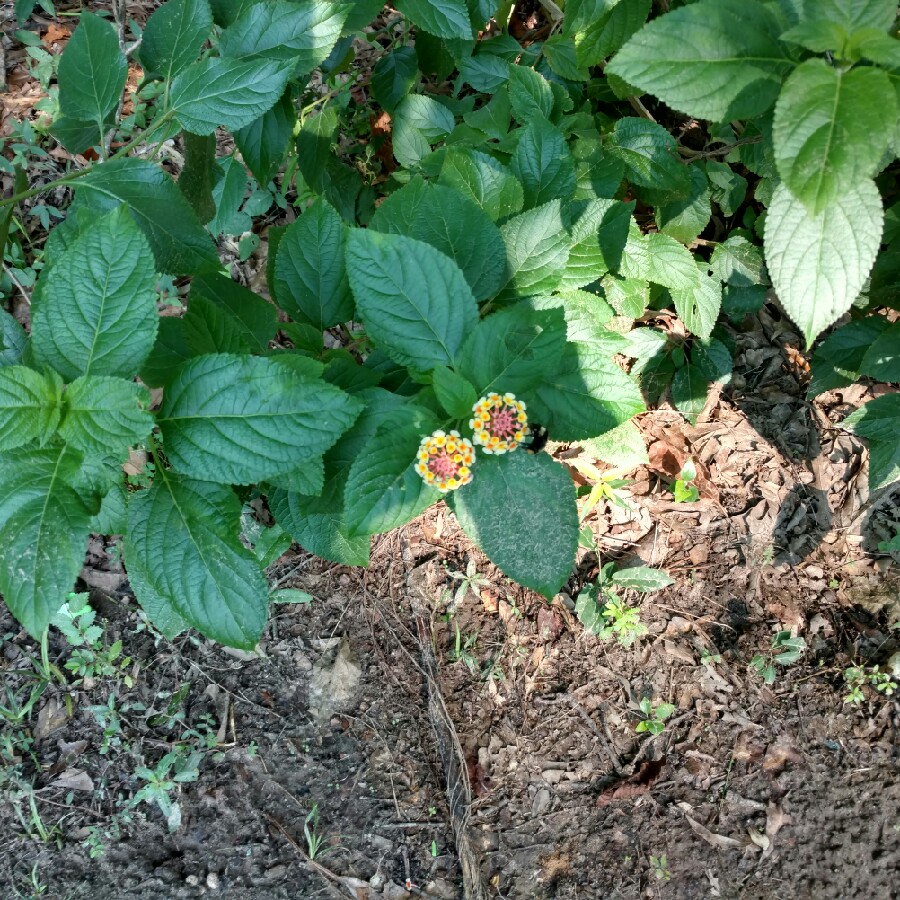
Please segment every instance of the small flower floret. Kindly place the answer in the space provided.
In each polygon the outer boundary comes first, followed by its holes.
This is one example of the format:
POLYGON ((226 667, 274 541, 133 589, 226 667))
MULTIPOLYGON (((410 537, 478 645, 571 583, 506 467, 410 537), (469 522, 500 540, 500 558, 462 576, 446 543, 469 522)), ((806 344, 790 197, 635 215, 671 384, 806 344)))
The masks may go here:
POLYGON ((417 455, 416 471, 426 483, 433 486, 443 493, 458 489, 472 480, 471 467, 474 461, 474 447, 468 439, 461 437, 458 431, 453 430, 448 433, 442 430, 438 430, 422 438, 417 455))
POLYGON ((515 395, 510 393, 503 394, 491 393, 477 401, 473 408, 473 417, 468 424, 473 431, 474 444, 481 446, 484 452, 490 454, 501 454, 515 450, 524 439, 528 431, 526 404, 516 399, 515 395))

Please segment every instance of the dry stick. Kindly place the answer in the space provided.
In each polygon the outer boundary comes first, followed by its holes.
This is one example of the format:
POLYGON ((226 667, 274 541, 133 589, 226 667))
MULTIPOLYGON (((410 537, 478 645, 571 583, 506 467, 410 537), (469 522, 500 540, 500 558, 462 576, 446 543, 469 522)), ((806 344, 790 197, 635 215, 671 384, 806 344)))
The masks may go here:
POLYGON ((445 706, 439 685, 436 659, 434 654, 428 609, 428 570, 434 567, 433 561, 410 571, 407 581, 409 596, 417 630, 423 669, 428 687, 428 711, 445 775, 447 800, 456 841, 456 847, 462 870, 464 900, 487 900, 488 895, 481 877, 479 861, 468 836, 467 827, 471 804, 471 788, 465 757, 452 720, 445 706))

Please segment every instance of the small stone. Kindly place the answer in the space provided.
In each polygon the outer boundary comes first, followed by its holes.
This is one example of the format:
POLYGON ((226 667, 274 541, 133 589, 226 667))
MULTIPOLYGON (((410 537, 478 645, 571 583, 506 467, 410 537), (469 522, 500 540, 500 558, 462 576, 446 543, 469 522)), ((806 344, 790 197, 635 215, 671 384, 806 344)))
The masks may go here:
POLYGON ((385 877, 379 869, 369 880, 369 886, 376 891, 380 891, 385 883, 385 877))
POLYGON ((547 769, 542 772, 542 778, 549 784, 557 784, 562 778, 564 774, 563 770, 547 769))
POLYGON ((535 795, 532 805, 532 816, 536 818, 544 814, 550 806, 551 800, 551 795, 548 789, 542 787, 535 795))
POLYGON ((185 880, 187 885, 194 887, 199 886, 200 880, 198 876, 194 875, 188 875, 185 880))
POLYGON ((215 872, 208 872, 206 879, 206 884, 209 889, 213 891, 218 891, 220 886, 219 877, 215 872))

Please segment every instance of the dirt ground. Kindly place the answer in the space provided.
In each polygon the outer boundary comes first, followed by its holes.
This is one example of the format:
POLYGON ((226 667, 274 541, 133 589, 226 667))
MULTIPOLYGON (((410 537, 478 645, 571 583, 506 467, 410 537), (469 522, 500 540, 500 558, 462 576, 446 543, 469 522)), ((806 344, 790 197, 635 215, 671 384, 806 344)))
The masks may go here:
MULTIPOLYGON (((426 663, 431 645, 438 660, 437 690, 465 758, 464 778, 451 776, 451 796, 472 795, 466 832, 487 897, 819 900, 896 897, 900 864, 900 702, 866 687, 860 705, 845 704, 844 670, 851 665, 882 666, 900 649, 900 558, 876 550, 900 528, 900 487, 869 497, 865 448, 834 424, 887 385, 855 386, 807 401, 799 338, 771 305, 737 329, 736 373, 692 427, 668 407, 638 418, 651 462, 626 474, 625 508, 602 501, 589 518, 602 561, 643 562, 669 571, 676 584, 644 598, 629 592, 650 632, 629 649, 586 633, 573 612, 578 591, 598 573, 598 554, 584 550, 569 585, 551 603, 512 584, 468 541, 442 503, 401 531, 377 538, 367 572, 325 563, 294 547, 269 570, 273 584, 308 591, 315 602, 275 607, 258 655, 230 651, 189 634, 167 643, 149 630, 133 603, 113 539, 92 538, 81 585, 130 663, 119 677, 47 689, 21 724, 0 723, 0 846, 0 898, 123 900, 208 897, 246 900, 460 898, 462 881, 442 736, 436 734, 426 663), (173 789, 183 818, 173 833, 155 805, 128 806, 140 786, 139 766, 153 767, 176 746, 203 750, 198 778, 173 789), (807 651, 768 687, 749 664, 781 628, 805 638, 807 651), (677 707, 660 736, 635 733, 637 703, 645 697, 677 707), (697 463, 700 501, 674 504, 670 485, 688 456, 697 463), (487 584, 455 597, 469 564, 487 584), (120 731, 104 735, 97 708, 115 709, 120 731), (106 852, 90 856, 91 827, 106 852)), ((19 695, 40 649, 4 611, 0 611, 0 671, 7 703, 19 695)), ((265 241, 240 276, 246 283, 265 270, 265 241)), ((33 106, 33 80, 11 92, 9 102, 33 106)), ((48 648, 49 661, 61 666, 70 649, 56 637, 48 648)), ((9 56, 9 86, 16 88, 17 61, 9 56)))
MULTIPOLYGON (((171 644, 137 629, 138 618, 110 541, 93 540, 83 576, 94 585, 94 602, 134 662, 135 687, 107 680, 66 692, 50 690, 40 700, 35 729, 35 801, 44 823, 58 826, 47 841, 29 840, 16 816, 3 816, 0 833, 7 850, 0 868, 3 896, 27 896, 33 870, 51 898, 382 898, 463 896, 445 777, 429 712, 409 573, 425 573, 427 612, 439 665, 438 686, 464 752, 473 803, 467 829, 489 896, 505 898, 888 898, 895 892, 900 858, 899 704, 867 688, 862 705, 844 705, 843 670, 852 663, 883 664, 898 648, 900 577, 895 558, 872 551, 898 517, 898 494, 868 498, 864 452, 855 440, 829 424, 878 386, 828 394, 812 405, 801 398, 802 375, 783 351, 784 326, 771 309, 738 332, 738 373, 692 428, 665 408, 639 418, 652 462, 630 473, 626 509, 603 503, 589 518, 604 559, 641 560, 671 572, 676 585, 638 601, 650 633, 629 649, 587 634, 572 613, 572 597, 597 571, 597 556, 585 550, 567 591, 550 603, 508 582, 467 540, 442 504, 406 528, 378 539, 369 571, 332 566, 293 548, 270 570, 274 582, 308 591, 314 603, 277 607, 257 658, 184 635, 171 644), (170 694, 185 684, 186 725, 207 722, 217 747, 205 754, 197 781, 180 786, 182 825, 171 834, 157 808, 143 804, 96 860, 82 843, 90 825, 102 825, 136 792, 135 766, 156 763, 179 738, 157 722, 170 694), (809 650, 768 687, 748 664, 782 626, 806 638, 809 650), (673 504, 665 471, 684 452, 697 460, 703 497, 694 504, 673 504), (644 696, 678 707, 659 737, 635 734, 636 703, 644 696), (101 754, 102 734, 91 708, 112 696, 122 713, 122 744, 101 754), (303 826, 315 803, 323 849, 312 861, 303 826), (453 600, 469 561, 488 583, 453 600)), ((4 677, 11 678, 40 649, 5 621, 4 677)))

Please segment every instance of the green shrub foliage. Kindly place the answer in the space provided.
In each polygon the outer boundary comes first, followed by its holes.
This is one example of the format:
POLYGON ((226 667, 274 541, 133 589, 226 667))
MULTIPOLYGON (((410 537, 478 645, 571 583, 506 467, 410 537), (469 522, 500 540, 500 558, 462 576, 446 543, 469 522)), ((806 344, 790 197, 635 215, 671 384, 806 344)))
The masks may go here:
MULTIPOLYGON (((85 11, 59 62, 59 101, 51 133, 72 152, 97 148, 98 162, 61 178, 75 194, 64 220, 52 230, 33 297, 30 336, 0 310, 0 591, 13 614, 35 636, 46 627, 77 579, 89 533, 123 534, 124 561, 139 603, 167 636, 190 626, 232 647, 256 646, 271 602, 263 569, 285 544, 248 524, 247 502, 263 496, 280 530, 320 557, 365 566, 372 536, 404 524, 444 496, 469 535, 508 576, 551 598, 572 573, 579 532, 575 487, 565 466, 529 442, 539 426, 555 441, 587 441, 633 458, 635 434, 621 427, 664 395, 692 422, 702 411, 710 384, 730 377, 733 347, 727 328, 775 297, 810 344, 841 319, 813 353, 812 395, 866 376, 900 382, 900 330, 878 310, 898 306, 900 233, 896 183, 900 62, 893 0, 672 0, 567 0, 555 28, 520 44, 506 28, 511 4, 479 0, 398 1, 387 28, 363 31, 382 5, 364 0, 168 0, 149 18, 136 54, 154 93, 144 123, 115 143, 128 64, 114 26, 85 11), (296 207, 288 226, 269 228, 266 297, 232 281, 215 244, 222 234, 241 236, 240 255, 249 256, 273 196, 296 207), (185 161, 177 182, 143 145, 180 135, 185 161), (160 291, 191 282, 184 315, 159 315, 160 291), (668 309, 683 322, 683 340, 650 326, 645 311, 668 309), (351 95, 346 77, 356 78, 353 37, 368 43, 370 71, 351 95), (123 464, 136 447, 152 460, 143 477, 125 479, 123 464), (390 140, 367 129, 381 109, 390 117, 390 140)), ((873 487, 900 477, 898 395, 888 393, 854 413, 846 424, 870 442, 873 487)), ((19 193, 1 205, 4 241, 15 202, 34 195, 18 172, 19 193)), ((15 4, 21 20, 33 4, 15 4)))

